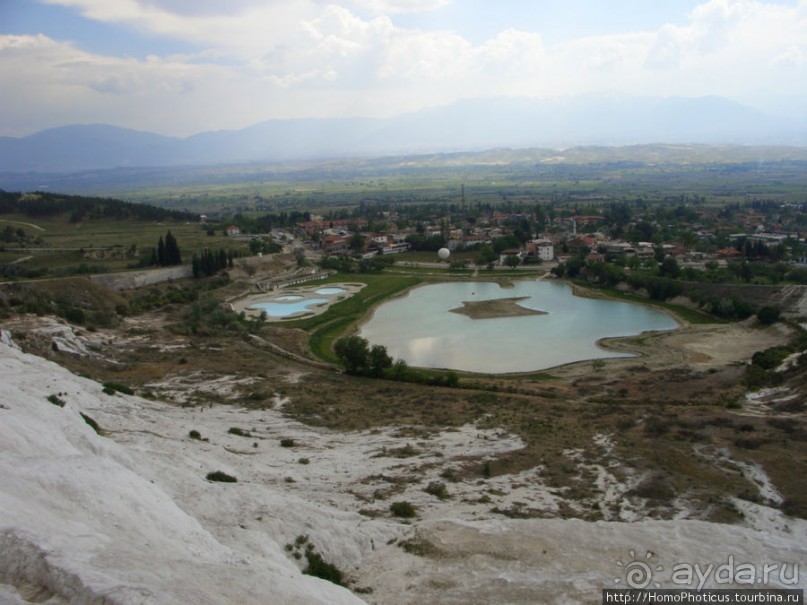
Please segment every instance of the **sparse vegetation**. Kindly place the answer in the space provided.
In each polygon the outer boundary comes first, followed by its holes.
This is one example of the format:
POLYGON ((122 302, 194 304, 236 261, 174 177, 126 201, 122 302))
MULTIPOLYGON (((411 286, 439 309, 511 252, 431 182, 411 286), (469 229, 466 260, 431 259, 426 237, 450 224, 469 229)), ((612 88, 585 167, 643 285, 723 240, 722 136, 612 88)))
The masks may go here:
POLYGON ((344 587, 344 574, 333 563, 327 562, 321 554, 317 552, 316 548, 307 535, 298 535, 294 542, 285 545, 285 550, 291 554, 295 559, 299 560, 305 557, 306 561, 306 565, 301 572, 319 578, 344 587))
POLYGON ((237 478, 222 471, 213 471, 206 474, 206 479, 209 481, 232 483, 237 482, 237 478))
POLYGON ((134 391, 130 388, 124 385, 118 383, 112 382, 104 382, 103 385, 103 392, 109 395, 113 395, 117 393, 122 393, 128 395, 135 395, 134 391))
POLYGON ((428 484, 424 491, 429 494, 434 496, 441 500, 446 500, 451 497, 446 487, 445 483, 433 481, 428 484))
POLYGON ((80 414, 84 421, 99 435, 103 435, 103 431, 95 420, 81 411, 80 414))
POLYGON ((64 407, 66 402, 60 397, 56 394, 52 394, 47 397, 48 401, 53 404, 59 407, 64 407))
POLYGON ((411 503, 404 501, 400 501, 390 504, 390 510, 393 515, 402 518, 414 518, 416 515, 416 508, 411 503))

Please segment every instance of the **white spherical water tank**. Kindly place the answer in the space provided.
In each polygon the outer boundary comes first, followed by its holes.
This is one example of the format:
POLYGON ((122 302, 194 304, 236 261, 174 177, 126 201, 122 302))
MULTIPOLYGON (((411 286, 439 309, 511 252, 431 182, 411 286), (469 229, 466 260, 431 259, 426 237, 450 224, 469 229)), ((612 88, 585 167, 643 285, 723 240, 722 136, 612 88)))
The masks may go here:
POLYGON ((450 250, 446 248, 442 248, 438 250, 438 257, 442 260, 446 260, 449 258, 450 254, 450 250))

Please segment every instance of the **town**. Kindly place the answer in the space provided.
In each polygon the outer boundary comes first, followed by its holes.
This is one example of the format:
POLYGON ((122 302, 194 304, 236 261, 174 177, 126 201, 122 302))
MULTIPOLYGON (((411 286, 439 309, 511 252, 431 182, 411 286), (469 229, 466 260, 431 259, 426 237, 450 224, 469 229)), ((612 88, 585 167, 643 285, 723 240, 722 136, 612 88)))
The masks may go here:
POLYGON ((271 215, 255 218, 240 213, 230 218, 223 232, 233 238, 254 242, 266 239, 292 248, 302 246, 321 255, 366 261, 383 257, 438 262, 436 252, 444 247, 452 253, 446 264, 453 269, 540 266, 554 269, 558 276, 577 277, 582 271, 593 281, 609 283, 626 272, 655 271, 659 276, 688 281, 768 285, 784 282, 807 284, 807 255, 804 234, 807 224, 807 205, 803 202, 756 199, 724 205, 709 204, 699 196, 689 199, 652 203, 644 201, 577 204, 538 203, 502 209, 490 205, 440 204, 399 205, 363 203, 351 210, 318 215, 305 212, 305 219, 291 224, 285 215, 271 215), (269 235, 260 234, 261 227, 271 227, 269 235))

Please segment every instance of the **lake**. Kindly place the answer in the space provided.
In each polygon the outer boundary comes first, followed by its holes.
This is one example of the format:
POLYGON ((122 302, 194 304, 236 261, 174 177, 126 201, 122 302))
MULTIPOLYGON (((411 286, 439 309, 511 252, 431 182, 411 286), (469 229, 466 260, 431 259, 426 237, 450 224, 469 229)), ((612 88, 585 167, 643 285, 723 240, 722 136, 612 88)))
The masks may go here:
POLYGON ((678 327, 678 323, 665 313, 639 304, 578 297, 567 284, 548 280, 516 281, 512 287, 504 288, 493 282, 453 282, 418 287, 404 296, 381 305, 361 328, 359 334, 373 344, 384 345, 392 357, 402 359, 412 366, 489 373, 532 372, 578 361, 630 356, 599 348, 596 343, 603 338, 637 335, 646 331, 671 330, 678 327), (519 306, 545 313, 515 317, 476 319, 449 310, 462 307, 464 302, 522 297, 519 306))

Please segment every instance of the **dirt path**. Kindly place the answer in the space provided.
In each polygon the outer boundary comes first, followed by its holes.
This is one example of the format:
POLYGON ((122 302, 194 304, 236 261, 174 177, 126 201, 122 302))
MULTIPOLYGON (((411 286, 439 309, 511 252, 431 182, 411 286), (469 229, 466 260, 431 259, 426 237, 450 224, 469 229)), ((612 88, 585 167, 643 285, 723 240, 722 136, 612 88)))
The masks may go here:
POLYGON ((40 231, 44 232, 45 229, 37 225, 30 223, 20 221, 16 221, 7 219, 0 219, 0 222, 5 223, 10 223, 24 226, 40 231))

